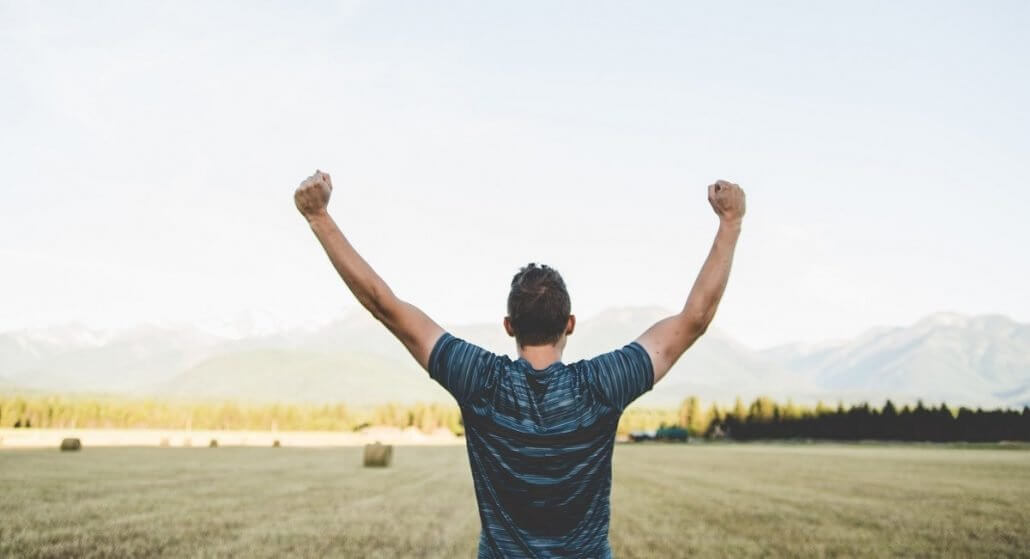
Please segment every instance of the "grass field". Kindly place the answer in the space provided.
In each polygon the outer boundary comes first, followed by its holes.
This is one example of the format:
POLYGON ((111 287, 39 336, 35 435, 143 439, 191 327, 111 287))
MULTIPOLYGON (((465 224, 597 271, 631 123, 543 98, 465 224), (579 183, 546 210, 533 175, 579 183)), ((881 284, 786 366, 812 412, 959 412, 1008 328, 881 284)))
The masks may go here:
MULTIPOLYGON (((221 556, 260 557, 473 557, 479 526, 466 455, 463 447, 409 447, 397 449, 393 468, 365 469, 360 466, 360 449, 223 448, 163 449, 159 448, 87 449, 79 453, 35 450, 0 451, 0 557, 221 556)), ((617 557, 866 556, 1030 556, 1030 451, 919 446, 752 444, 748 445, 621 445, 616 449, 611 540, 617 557)))

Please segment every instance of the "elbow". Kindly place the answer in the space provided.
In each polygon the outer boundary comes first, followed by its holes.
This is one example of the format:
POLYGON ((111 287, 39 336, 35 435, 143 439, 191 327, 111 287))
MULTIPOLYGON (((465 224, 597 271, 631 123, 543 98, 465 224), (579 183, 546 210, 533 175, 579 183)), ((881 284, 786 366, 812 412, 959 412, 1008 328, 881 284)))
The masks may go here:
POLYGON ((704 334, 713 320, 719 304, 719 297, 708 297, 703 300, 695 301, 688 301, 688 303, 682 312, 682 316, 688 330, 695 338, 704 334))
POLYGON ((379 289, 373 289, 358 301, 379 321, 384 323, 388 322, 395 312, 395 305, 391 303, 392 293, 385 292, 379 289))
POLYGON ((366 301, 362 301, 362 304, 377 321, 387 323, 389 316, 389 309, 379 301, 374 299, 370 299, 366 301))
POLYGON ((695 339, 702 337, 707 331, 710 322, 706 321, 695 323, 690 325, 692 337, 695 339))
POLYGON ((694 334, 696 338, 699 338, 705 334, 708 330, 709 322, 702 322, 695 326, 694 334))
POLYGON ((685 312, 683 317, 685 328, 689 336, 694 339, 698 338, 705 334, 712 319, 711 314, 706 312, 685 312))

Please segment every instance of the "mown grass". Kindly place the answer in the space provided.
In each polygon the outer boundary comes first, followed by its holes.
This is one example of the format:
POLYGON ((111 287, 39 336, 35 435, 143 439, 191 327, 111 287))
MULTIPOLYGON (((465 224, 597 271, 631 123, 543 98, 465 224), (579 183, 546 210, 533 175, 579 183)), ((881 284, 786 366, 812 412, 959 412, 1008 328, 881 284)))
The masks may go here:
MULTIPOLYGON (((361 467, 361 449, 181 448, 86 449, 79 453, 60 453, 55 450, 0 451, 0 557, 120 557, 124 556, 265 557, 474 557, 479 525, 466 455, 461 447, 396 449, 394 465, 384 470, 361 467)), ((1030 451, 967 449, 927 446, 720 444, 716 445, 621 445, 616 450, 611 541, 617 557, 874 556, 1030 556, 1030 451)))

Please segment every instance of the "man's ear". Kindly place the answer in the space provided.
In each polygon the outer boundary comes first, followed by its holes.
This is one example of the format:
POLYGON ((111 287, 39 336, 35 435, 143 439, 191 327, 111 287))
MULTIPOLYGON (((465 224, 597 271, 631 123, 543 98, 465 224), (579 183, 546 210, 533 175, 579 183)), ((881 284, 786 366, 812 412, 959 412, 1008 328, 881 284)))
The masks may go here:
POLYGON ((565 334, 567 336, 572 335, 574 331, 576 324, 576 320, 575 315, 570 315, 568 319, 565 334))
POLYGON ((504 328, 507 333, 510 337, 515 337, 515 332, 512 326, 511 322, 510 317, 506 316, 503 321, 504 328))

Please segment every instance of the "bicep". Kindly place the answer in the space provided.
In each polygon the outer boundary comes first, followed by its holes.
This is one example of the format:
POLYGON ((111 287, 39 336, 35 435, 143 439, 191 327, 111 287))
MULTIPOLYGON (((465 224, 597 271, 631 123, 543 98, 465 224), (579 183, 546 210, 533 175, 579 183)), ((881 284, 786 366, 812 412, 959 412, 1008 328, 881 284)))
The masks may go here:
POLYGON ((430 354, 435 344, 445 331, 433 320, 419 308, 399 299, 395 298, 383 306, 377 317, 402 343, 416 360, 424 369, 428 370, 430 354))
POLYGON ((642 334, 636 341, 645 349, 650 357, 654 370, 654 383, 663 378, 683 353, 704 333, 701 320, 691 320, 689 316, 684 314, 678 314, 659 321, 642 334))

